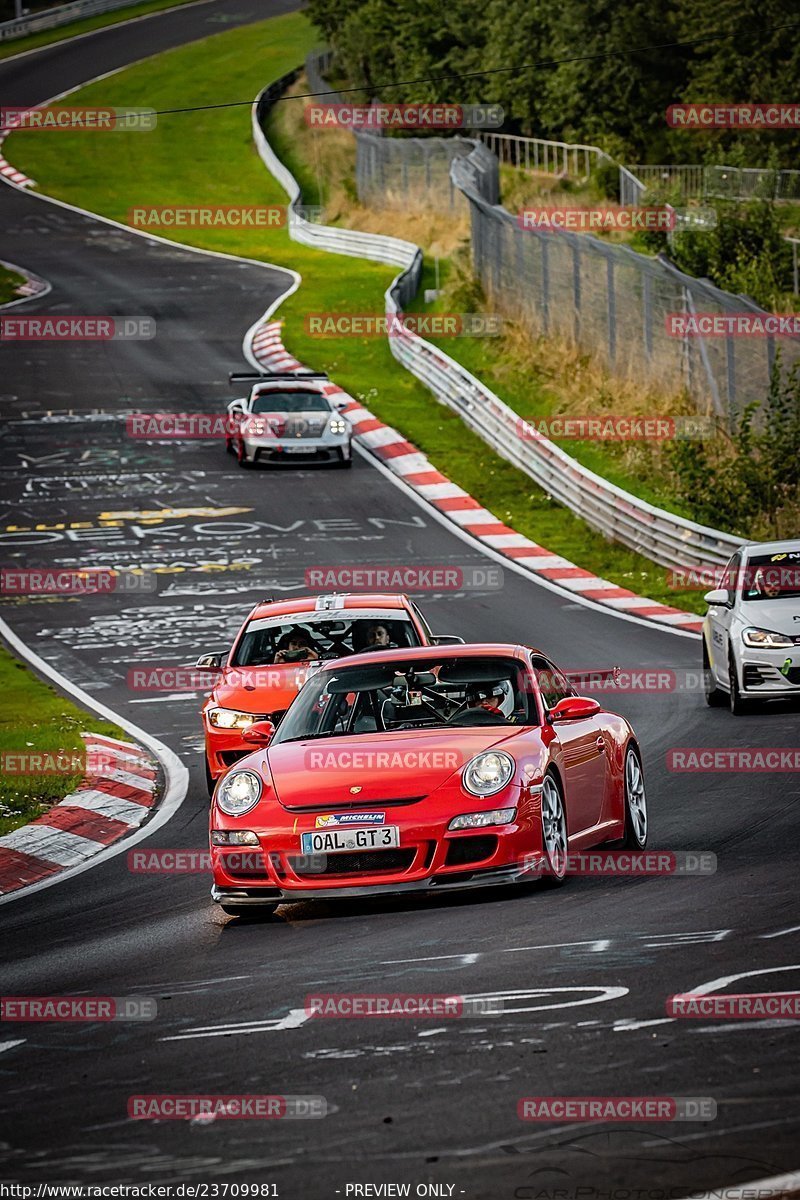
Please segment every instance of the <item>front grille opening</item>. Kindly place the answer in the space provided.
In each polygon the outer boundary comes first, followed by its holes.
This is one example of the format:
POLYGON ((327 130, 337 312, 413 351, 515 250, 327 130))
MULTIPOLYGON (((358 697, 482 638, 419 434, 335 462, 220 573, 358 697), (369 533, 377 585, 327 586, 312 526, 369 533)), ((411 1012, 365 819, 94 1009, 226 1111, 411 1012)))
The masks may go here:
POLYGON ((255 849, 243 846, 235 851, 227 851, 219 855, 219 863, 221 868, 230 878, 242 880, 263 879, 267 877, 267 869, 266 860, 262 852, 255 849))
POLYGON ((415 849, 394 849, 396 850, 371 851, 339 853, 325 856, 321 855, 295 858, 290 859, 290 864, 297 875, 318 878, 324 876, 349 874, 398 873, 410 869, 416 853, 415 849), (316 863, 309 862, 311 858, 318 859, 316 863))
POLYGON ((282 804, 286 810, 292 812, 329 812, 334 809, 338 810, 357 811, 362 808, 370 812, 389 808, 409 806, 424 800, 425 796, 415 796, 395 799, 353 800, 348 796, 337 799, 329 799, 324 802, 317 801, 306 805, 300 804, 296 805, 282 804))
POLYGON ((497 849, 498 839, 496 835, 482 835, 474 836, 460 837, 449 842, 445 866, 459 866, 483 861, 491 857, 497 849))
POLYGON ((219 752, 219 757, 226 766, 231 766, 252 752, 253 747, 249 748, 236 750, 227 750, 219 752))

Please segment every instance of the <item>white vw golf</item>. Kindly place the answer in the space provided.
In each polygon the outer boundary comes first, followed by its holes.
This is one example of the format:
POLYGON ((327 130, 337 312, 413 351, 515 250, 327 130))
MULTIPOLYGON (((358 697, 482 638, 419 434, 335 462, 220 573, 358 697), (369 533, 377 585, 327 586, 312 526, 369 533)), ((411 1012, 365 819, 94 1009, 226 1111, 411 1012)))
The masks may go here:
POLYGON ((753 700, 800 698, 800 539, 782 542, 756 543, 743 546, 731 558, 718 587, 704 595, 709 608, 703 625, 703 664, 705 671, 707 703, 712 706, 729 702, 732 713, 745 713, 753 700))

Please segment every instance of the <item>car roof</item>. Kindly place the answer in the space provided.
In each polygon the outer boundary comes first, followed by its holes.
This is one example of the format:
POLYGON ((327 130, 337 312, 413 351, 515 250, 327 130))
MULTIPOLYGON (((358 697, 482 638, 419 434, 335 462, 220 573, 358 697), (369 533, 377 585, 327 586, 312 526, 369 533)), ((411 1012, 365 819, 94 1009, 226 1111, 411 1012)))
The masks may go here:
POLYGON ((391 611, 407 611, 409 607, 408 597, 402 593, 324 593, 317 595, 313 595, 281 600, 265 601, 257 605, 250 614, 250 619, 277 616, 297 617, 305 613, 324 611, 328 608, 334 613, 349 609, 376 608, 391 611))
POLYGON ((453 658, 476 657, 510 657, 524 659, 529 649, 518 644, 494 643, 469 643, 452 645, 418 647, 366 652, 352 655, 348 655, 346 659, 339 659, 323 666, 317 674, 332 669, 340 670, 351 665, 374 664, 386 662, 415 660, 420 662, 431 659, 438 660, 453 658))
POLYGON ((747 558, 753 557, 755 555, 768 555, 780 553, 795 553, 800 552, 800 539, 792 539, 790 540, 782 540, 767 542, 749 543, 744 546, 747 558))

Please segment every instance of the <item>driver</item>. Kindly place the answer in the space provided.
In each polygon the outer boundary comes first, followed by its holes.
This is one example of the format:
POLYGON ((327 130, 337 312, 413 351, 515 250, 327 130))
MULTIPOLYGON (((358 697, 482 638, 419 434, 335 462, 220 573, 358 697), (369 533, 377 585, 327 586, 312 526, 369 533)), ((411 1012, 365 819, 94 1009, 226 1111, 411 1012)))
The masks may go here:
POLYGON ((508 719, 514 709, 513 689, 508 681, 503 681, 495 685, 482 687, 474 685, 468 689, 466 696, 467 710, 476 710, 481 709, 504 718, 508 719))
POLYGON ((396 644, 392 641, 389 629, 384 624, 376 624, 368 628, 366 636, 366 640, 365 651, 374 650, 396 648, 396 644))
POLYGON ((763 568, 759 568, 756 573, 753 585, 753 590, 758 594, 769 599, 777 599, 781 597, 782 591, 779 575, 779 571, 772 570, 768 573, 764 572, 763 568))
POLYGON ((320 655, 312 645, 308 634, 301 630, 285 633, 279 640, 274 660, 276 664, 280 663, 306 661, 319 659, 320 655))

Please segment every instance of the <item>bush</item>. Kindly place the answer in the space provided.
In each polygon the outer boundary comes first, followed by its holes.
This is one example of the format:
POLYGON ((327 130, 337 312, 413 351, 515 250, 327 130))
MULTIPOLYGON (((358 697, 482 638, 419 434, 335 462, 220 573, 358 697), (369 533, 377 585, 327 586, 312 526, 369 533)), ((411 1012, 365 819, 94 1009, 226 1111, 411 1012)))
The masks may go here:
POLYGON ((671 469, 675 472, 677 497, 689 506, 699 520, 750 538, 797 536, 800 519, 800 363, 783 373, 779 355, 773 369, 768 394, 763 406, 752 404, 742 414, 730 439, 721 436, 705 441, 675 441, 668 451, 671 469))

